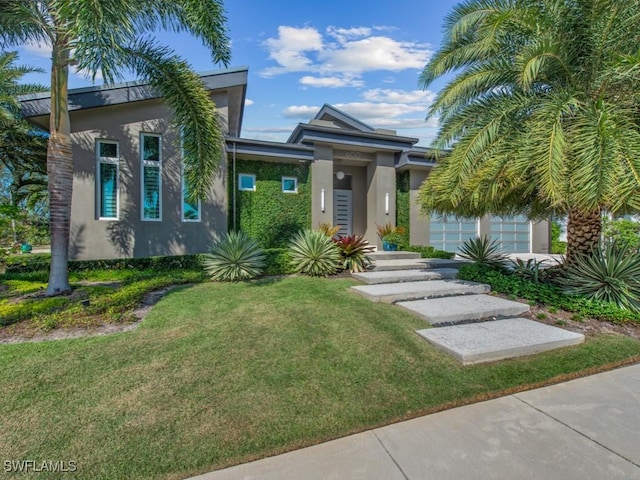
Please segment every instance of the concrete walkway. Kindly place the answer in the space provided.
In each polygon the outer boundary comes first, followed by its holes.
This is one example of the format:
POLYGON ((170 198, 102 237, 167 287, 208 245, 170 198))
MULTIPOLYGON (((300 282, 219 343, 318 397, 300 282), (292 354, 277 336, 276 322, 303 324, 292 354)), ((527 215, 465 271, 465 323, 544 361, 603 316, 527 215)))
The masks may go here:
POLYGON ((640 364, 597 375, 450 410, 395 424, 273 457, 194 477, 200 480, 339 480, 409 480, 524 479, 567 480, 640 479, 640 364))

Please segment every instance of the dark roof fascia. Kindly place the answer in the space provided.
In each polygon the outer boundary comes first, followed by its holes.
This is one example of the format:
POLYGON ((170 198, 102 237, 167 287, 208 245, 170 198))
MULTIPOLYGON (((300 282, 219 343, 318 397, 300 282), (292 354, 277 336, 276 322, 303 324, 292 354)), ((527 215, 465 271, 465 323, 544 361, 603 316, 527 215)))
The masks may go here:
POLYGON ((397 156, 395 168, 403 170, 410 167, 417 167, 430 169, 436 165, 435 155, 438 153, 436 149, 421 147, 415 147, 410 150, 403 151, 397 156))
MULTIPOLYGON (((127 82, 118 84, 101 86, 93 86, 68 90, 69 106, 69 111, 76 111, 84 109, 100 107, 154 99, 159 98, 160 94, 152 89, 148 82, 127 82)), ((246 91, 248 72, 248 67, 237 67, 239 68, 228 69, 203 73, 199 75, 208 90, 216 90, 240 86, 246 91)), ((19 97, 21 105, 23 116, 27 118, 48 115, 50 111, 51 92, 38 93, 25 95, 19 97)))
POLYGON ((336 128, 319 126, 308 124, 298 124, 288 141, 290 143, 311 143, 315 142, 326 143, 336 143, 354 146, 358 146, 392 150, 403 150, 410 149, 419 140, 415 138, 375 133, 347 131, 336 128))
POLYGON ((316 120, 321 120, 323 115, 327 114, 350 126, 359 131, 366 132, 374 132, 375 129, 354 117, 344 112, 329 104, 324 104, 314 118, 316 120))
POLYGON ((285 159, 290 159, 310 161, 314 161, 314 148, 298 144, 292 144, 277 142, 273 142, 235 137, 226 137, 227 152, 230 153, 235 150, 236 154, 242 154, 285 159))

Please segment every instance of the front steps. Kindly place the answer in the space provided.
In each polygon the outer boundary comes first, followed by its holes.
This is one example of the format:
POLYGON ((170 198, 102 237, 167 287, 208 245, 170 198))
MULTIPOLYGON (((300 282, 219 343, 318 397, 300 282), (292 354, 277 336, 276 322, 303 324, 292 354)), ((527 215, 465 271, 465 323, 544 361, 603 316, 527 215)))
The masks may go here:
POLYGON ((416 332, 436 347, 448 353, 465 365, 488 362, 517 357, 582 343, 585 336, 517 316, 529 311, 529 305, 488 295, 489 286, 456 280, 457 268, 464 262, 438 259, 418 259, 409 252, 382 252, 375 259, 376 265, 372 271, 351 274, 353 277, 367 284, 351 287, 353 291, 375 302, 393 303, 419 316, 437 328, 421 329, 416 332))

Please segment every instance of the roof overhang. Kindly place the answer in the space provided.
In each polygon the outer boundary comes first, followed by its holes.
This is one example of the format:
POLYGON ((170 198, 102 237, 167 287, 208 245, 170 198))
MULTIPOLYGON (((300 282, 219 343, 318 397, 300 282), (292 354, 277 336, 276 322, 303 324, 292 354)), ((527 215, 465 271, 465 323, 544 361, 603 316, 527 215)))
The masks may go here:
POLYGON ((436 150, 422 147, 413 147, 412 149, 403 151, 398 154, 396 158, 395 168, 400 171, 411 170, 429 170, 436 165, 436 157, 438 152, 436 150))
POLYGON ((235 155, 244 159, 266 161, 271 161, 295 163, 305 163, 314 161, 314 148, 303 145, 277 142, 273 142, 235 137, 226 137, 226 144, 227 152, 235 155))
POLYGON ((358 147, 363 147, 378 150, 386 150, 399 151, 411 149, 414 144, 418 142, 417 138, 399 136, 373 132, 355 132, 357 131, 300 123, 293 131, 288 141, 290 143, 312 144, 316 143, 331 144, 358 147))

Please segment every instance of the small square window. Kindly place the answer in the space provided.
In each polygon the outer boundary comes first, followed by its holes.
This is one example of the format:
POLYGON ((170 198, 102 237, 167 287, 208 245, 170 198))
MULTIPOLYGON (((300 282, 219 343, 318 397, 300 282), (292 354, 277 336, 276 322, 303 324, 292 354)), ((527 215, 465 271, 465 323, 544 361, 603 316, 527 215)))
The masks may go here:
POLYGON ((256 191, 256 176, 252 174, 239 174, 238 179, 239 191, 256 191))
POLYGON ((295 177, 282 177, 282 191, 286 193, 297 193, 297 178, 295 177))

